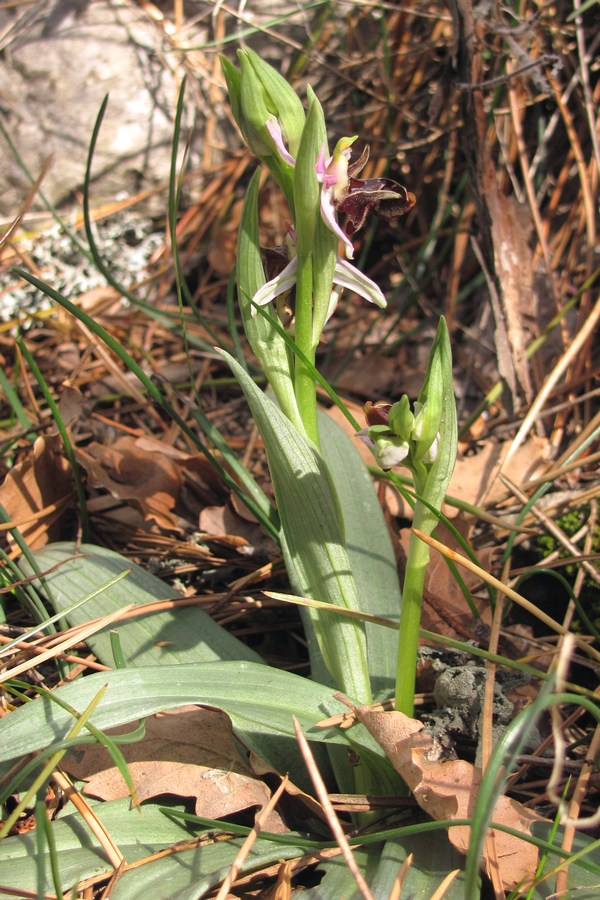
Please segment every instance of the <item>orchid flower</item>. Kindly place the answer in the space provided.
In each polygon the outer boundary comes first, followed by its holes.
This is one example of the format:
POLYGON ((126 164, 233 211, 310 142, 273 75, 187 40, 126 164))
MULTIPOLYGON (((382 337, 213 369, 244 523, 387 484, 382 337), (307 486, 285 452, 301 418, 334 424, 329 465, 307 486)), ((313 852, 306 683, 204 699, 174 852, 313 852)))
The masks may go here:
MULTIPOLYGON (((353 291, 383 309, 388 304, 379 286, 347 261, 353 257, 354 249, 352 242, 337 221, 337 210, 343 208, 348 214, 353 232, 363 225, 367 213, 371 210, 390 217, 408 211, 415 203, 414 195, 388 179, 359 180, 351 176, 361 170, 369 156, 367 150, 354 165, 350 165, 351 145, 357 140, 355 136, 343 138, 338 142, 332 156, 326 160, 325 149, 322 145, 316 164, 316 176, 321 185, 320 206, 322 219, 330 231, 344 243, 347 260, 337 256, 334 272, 333 284, 353 291), (396 203, 394 214, 382 204, 389 204, 396 203), (376 188, 371 191, 370 184, 375 184, 376 188)), ((281 272, 263 286, 252 298, 255 305, 265 305, 293 288, 295 283, 298 262, 295 255, 281 272)), ((293 168, 297 162, 285 145, 280 121, 274 116, 269 116, 266 127, 282 160, 293 168)), ((326 320, 330 318, 337 305, 340 293, 333 290, 326 320)))
MULTIPOLYGON (((333 283, 339 287, 353 291, 368 301, 382 308, 386 307, 387 303, 386 299, 378 285, 343 258, 337 256, 334 272, 333 283)), ((294 255, 290 261, 280 273, 261 287, 252 298, 254 315, 256 313, 255 305, 262 306, 289 292, 295 286, 298 263, 298 258, 294 255)), ((339 292, 333 289, 326 319, 327 322, 335 310, 339 297, 339 292)))
MULTIPOLYGON (((337 221, 337 211, 348 215, 348 229, 352 235, 362 227, 369 212, 373 212, 379 216, 388 220, 408 212, 416 203, 415 195, 393 180, 385 178, 359 179, 355 177, 366 165, 369 155, 368 146, 354 163, 350 162, 353 144, 357 136, 339 139, 333 154, 327 161, 325 155, 325 146, 321 147, 316 168, 317 180, 322 183, 321 198, 321 215, 327 227, 343 241, 347 258, 352 259, 354 250, 352 243, 337 221)), ((295 160, 285 146, 280 121, 272 115, 266 122, 267 129, 282 160, 291 166, 295 166, 295 160)))

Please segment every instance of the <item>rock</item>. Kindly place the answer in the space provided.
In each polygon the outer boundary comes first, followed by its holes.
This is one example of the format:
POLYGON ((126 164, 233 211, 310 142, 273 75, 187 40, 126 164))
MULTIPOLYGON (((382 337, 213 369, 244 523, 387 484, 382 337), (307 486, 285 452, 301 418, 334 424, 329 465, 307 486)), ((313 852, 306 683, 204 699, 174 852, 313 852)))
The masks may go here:
MULTIPOLYGON (((109 93, 109 104, 102 126, 93 165, 93 204, 123 197, 165 181, 168 176, 178 83, 173 72, 181 57, 166 53, 170 48, 163 31, 135 4, 127 2, 93 2, 86 0, 47 0, 0 11, 1 49, 0 76, 3 86, 0 102, 5 128, 33 176, 38 176, 44 159, 52 154, 52 164, 41 189, 55 205, 63 204, 82 188, 87 152, 94 124, 104 96, 109 93)), ((31 185, 12 153, 5 150, 0 156, 0 214, 11 218, 18 210, 31 185)), ((194 104, 191 91, 188 94, 190 120, 194 104)), ((165 194, 160 197, 160 210, 165 208, 165 194)))

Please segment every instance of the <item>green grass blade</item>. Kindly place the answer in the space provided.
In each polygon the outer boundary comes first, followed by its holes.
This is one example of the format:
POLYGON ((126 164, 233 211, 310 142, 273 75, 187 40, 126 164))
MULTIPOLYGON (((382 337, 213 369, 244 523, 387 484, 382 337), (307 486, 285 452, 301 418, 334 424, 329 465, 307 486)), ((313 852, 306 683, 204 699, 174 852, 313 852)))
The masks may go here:
MULTIPOLYGON (((136 376, 152 399, 206 457, 224 481, 243 501, 276 540, 278 536, 277 520, 268 499, 227 446, 225 441, 221 436, 219 449, 226 454, 225 458, 243 484, 243 489, 181 416, 131 356, 99 323, 53 288, 25 270, 16 267, 15 272, 45 294, 81 321, 104 343, 110 348, 131 372, 136 376)), ((195 411, 195 417, 203 422, 206 418, 200 411, 195 411)), ((214 436, 217 431, 213 426, 210 431, 214 436)))
POLYGON ((76 459, 73 446, 68 432, 59 409, 38 366, 23 340, 18 339, 17 344, 38 384, 48 405, 61 438, 66 456, 70 466, 78 500, 82 540, 87 541, 89 532, 89 518, 87 508, 87 503, 79 466, 76 459))

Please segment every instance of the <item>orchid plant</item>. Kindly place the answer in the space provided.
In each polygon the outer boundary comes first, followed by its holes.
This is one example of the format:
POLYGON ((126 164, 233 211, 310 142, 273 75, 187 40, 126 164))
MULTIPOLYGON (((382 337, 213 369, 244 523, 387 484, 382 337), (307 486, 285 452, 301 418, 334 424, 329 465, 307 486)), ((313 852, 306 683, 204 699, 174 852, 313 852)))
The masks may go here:
MULTIPOLYGON (((368 147, 354 161, 353 152, 357 136, 341 137, 330 155, 323 109, 309 87, 307 114, 291 86, 255 53, 246 49, 238 52, 240 68, 222 59, 233 115, 248 145, 279 183, 289 206, 291 220, 284 254, 268 253, 275 270, 265 274, 259 238, 258 211, 258 171, 252 179, 245 202, 238 245, 237 274, 239 304, 247 338, 277 400, 277 407, 266 398, 235 360, 226 357, 245 392, 265 444, 281 522, 281 542, 292 587, 301 595, 354 611, 364 610, 364 598, 359 597, 344 538, 347 527, 339 504, 346 486, 334 483, 321 451, 314 371, 316 353, 324 327, 335 310, 343 288, 384 309, 387 303, 382 290, 353 264, 353 237, 371 212, 388 220, 408 212, 416 202, 414 194, 386 178, 358 178, 368 159, 368 147), (292 352, 282 327, 292 333, 297 352, 292 352), (293 313, 286 302, 293 290, 295 298, 293 313)), ((368 428, 362 434, 384 469, 404 463, 413 472, 417 502, 415 517, 422 530, 431 532, 451 474, 456 446, 456 424, 448 333, 443 319, 434 344, 425 385, 412 413, 407 398, 387 407, 370 405, 367 411, 368 428)), ((363 704, 372 701, 368 662, 377 649, 367 644, 365 628, 356 618, 342 619, 309 607, 306 622, 313 673, 363 704)), ((398 659, 397 697, 404 712, 411 712, 423 578, 428 549, 416 540, 410 545, 414 564, 408 566, 398 659)), ((400 591, 395 599, 397 614, 401 607, 400 591)))

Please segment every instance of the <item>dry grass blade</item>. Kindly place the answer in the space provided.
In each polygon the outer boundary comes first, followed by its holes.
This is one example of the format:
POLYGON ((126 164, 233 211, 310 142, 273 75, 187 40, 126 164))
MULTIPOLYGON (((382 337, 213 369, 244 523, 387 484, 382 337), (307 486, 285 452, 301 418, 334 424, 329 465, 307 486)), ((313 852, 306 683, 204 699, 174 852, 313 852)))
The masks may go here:
POLYGON ((324 782, 319 771, 309 745, 296 718, 294 716, 294 728, 297 740, 304 760, 306 764, 318 798, 326 815, 327 821, 344 857, 350 871, 356 883, 358 891, 363 900, 375 900, 355 860, 345 835, 333 808, 324 782))
POLYGON ((266 805, 257 816, 254 827, 243 843, 231 865, 230 871, 221 886, 215 900, 226 900, 229 891, 236 879, 240 869, 246 859, 259 835, 263 825, 267 820, 272 811, 274 810, 288 783, 288 779, 285 775, 279 786, 266 805))
POLYGON ((81 628, 76 630, 69 637, 53 647, 41 653, 31 660, 26 661, 0 674, 0 684, 21 674, 49 659, 54 658, 75 644, 80 642, 118 619, 129 607, 116 611, 81 628))
POLYGON ((39 176, 31 187, 24 201, 18 214, 0 238, 0 251, 10 239, 12 235, 16 233, 19 227, 33 201, 42 182, 50 166, 52 161, 51 157, 47 157, 43 164, 39 176))
POLYGON ((582 352, 585 346, 590 339, 600 319, 600 299, 598 299, 586 320, 546 379, 544 384, 529 409, 513 441, 501 468, 506 469, 542 411, 550 393, 561 377, 582 352))
POLYGON ((390 892, 389 900, 400 900, 403 884, 406 876, 413 862, 413 855, 411 852, 403 862, 390 892))
MULTIPOLYGON (((531 510, 534 516, 543 524, 547 531, 555 537, 563 547, 569 551, 587 573, 596 583, 600 584, 600 571, 588 561, 582 558, 582 555, 576 545, 567 537, 559 526, 550 518, 546 515, 533 503, 531 510)), ((514 495, 522 502, 526 502, 528 499, 524 493, 504 475, 500 475, 501 479, 509 488, 514 495)))
POLYGON ((442 882, 432 895, 430 900, 442 900, 453 881, 460 872, 458 869, 450 872, 446 875, 442 882))
MULTIPOLYGON (((447 547, 441 542, 422 533, 418 529, 414 529, 414 533, 423 541, 449 559, 475 573, 485 582, 501 592, 559 634, 566 635, 570 634, 569 630, 546 614, 531 602, 507 586, 501 581, 485 571, 468 559, 447 547)), ((575 635, 574 640, 578 647, 593 660, 600 663, 600 652, 593 648, 581 637, 575 635)))
POLYGON ((65 774, 57 769, 53 774, 53 780, 62 790, 69 801, 73 804, 84 820, 90 830, 99 841, 112 866, 117 870, 125 861, 123 855, 111 837, 94 811, 65 774))

